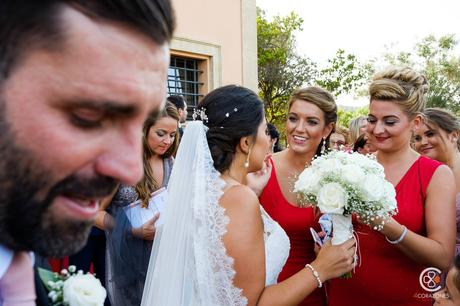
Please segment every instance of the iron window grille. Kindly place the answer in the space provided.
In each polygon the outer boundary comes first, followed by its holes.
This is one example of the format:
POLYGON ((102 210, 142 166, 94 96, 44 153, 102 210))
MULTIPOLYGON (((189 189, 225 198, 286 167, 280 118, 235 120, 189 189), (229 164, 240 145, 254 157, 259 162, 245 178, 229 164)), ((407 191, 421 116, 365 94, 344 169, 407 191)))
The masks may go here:
POLYGON ((169 95, 182 95, 187 103, 189 111, 189 115, 191 115, 198 104, 203 94, 200 94, 200 89, 203 84, 200 80, 200 76, 203 72, 199 67, 200 60, 175 56, 171 56, 170 67, 169 65, 167 83, 169 95))

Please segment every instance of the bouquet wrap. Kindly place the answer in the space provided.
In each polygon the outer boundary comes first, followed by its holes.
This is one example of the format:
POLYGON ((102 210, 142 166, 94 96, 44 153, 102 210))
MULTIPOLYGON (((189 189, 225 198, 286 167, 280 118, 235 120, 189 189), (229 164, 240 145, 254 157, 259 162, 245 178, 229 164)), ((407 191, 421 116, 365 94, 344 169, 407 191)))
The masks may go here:
POLYGON ((344 215, 332 214, 332 216, 333 236, 331 241, 333 245, 337 245, 342 243, 348 240, 353 237, 353 232, 352 217, 349 215, 344 215))

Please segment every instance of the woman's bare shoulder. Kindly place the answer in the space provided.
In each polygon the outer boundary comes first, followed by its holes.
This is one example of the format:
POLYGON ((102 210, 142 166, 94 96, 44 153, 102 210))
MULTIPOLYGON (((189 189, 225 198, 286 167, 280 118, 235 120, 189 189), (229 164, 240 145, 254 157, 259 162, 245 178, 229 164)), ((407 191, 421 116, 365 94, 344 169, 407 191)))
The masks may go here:
POLYGON ((249 218, 260 217, 260 204, 258 198, 254 192, 248 187, 244 185, 237 185, 231 187, 225 191, 220 201, 221 206, 226 210, 226 214, 231 218, 234 216, 236 217, 249 218))

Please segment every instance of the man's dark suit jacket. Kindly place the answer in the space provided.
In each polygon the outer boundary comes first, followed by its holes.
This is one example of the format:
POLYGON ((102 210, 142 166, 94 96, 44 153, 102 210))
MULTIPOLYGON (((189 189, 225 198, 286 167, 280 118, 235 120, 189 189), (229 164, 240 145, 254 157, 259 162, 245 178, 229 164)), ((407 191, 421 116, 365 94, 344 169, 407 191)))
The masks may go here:
POLYGON ((48 298, 48 293, 42 281, 39 276, 38 271, 38 267, 46 268, 47 269, 51 270, 46 260, 37 255, 35 255, 34 275, 35 281, 35 286, 36 294, 37 298, 36 303, 37 306, 51 306, 51 305, 48 298))

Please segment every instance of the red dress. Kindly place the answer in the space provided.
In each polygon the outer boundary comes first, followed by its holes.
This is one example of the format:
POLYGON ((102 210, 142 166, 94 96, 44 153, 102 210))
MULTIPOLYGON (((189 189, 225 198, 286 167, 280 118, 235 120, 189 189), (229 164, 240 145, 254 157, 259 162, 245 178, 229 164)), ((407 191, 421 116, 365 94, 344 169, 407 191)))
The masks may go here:
MULTIPOLYGON (((383 235, 362 224, 354 223, 354 228, 358 235, 361 254, 361 266, 357 267, 351 279, 333 279, 327 285, 327 293, 330 306, 408 306, 431 305, 433 301, 429 298, 429 293, 420 287, 419 278, 420 274, 426 267, 415 262, 404 254, 395 246, 388 243, 383 235)), ((396 197, 399 213, 393 218, 415 233, 426 236, 426 231, 424 219, 424 201, 426 189, 436 169, 441 163, 422 156, 409 168, 396 187, 396 197)))
MULTIPOLYGON (((278 278, 278 282, 283 281, 304 268, 306 264, 312 262, 316 257, 314 251, 314 243, 309 228, 313 227, 316 231, 320 231, 320 227, 315 216, 312 208, 299 208, 289 203, 282 194, 279 184, 277 180, 275 168, 271 160, 273 166, 271 175, 269 180, 259 199, 261 204, 272 219, 278 222, 280 226, 284 229, 290 240, 291 247, 288 259, 278 278)), ((321 306, 326 305, 325 293, 323 288, 314 291, 299 305, 306 306, 321 306)))

